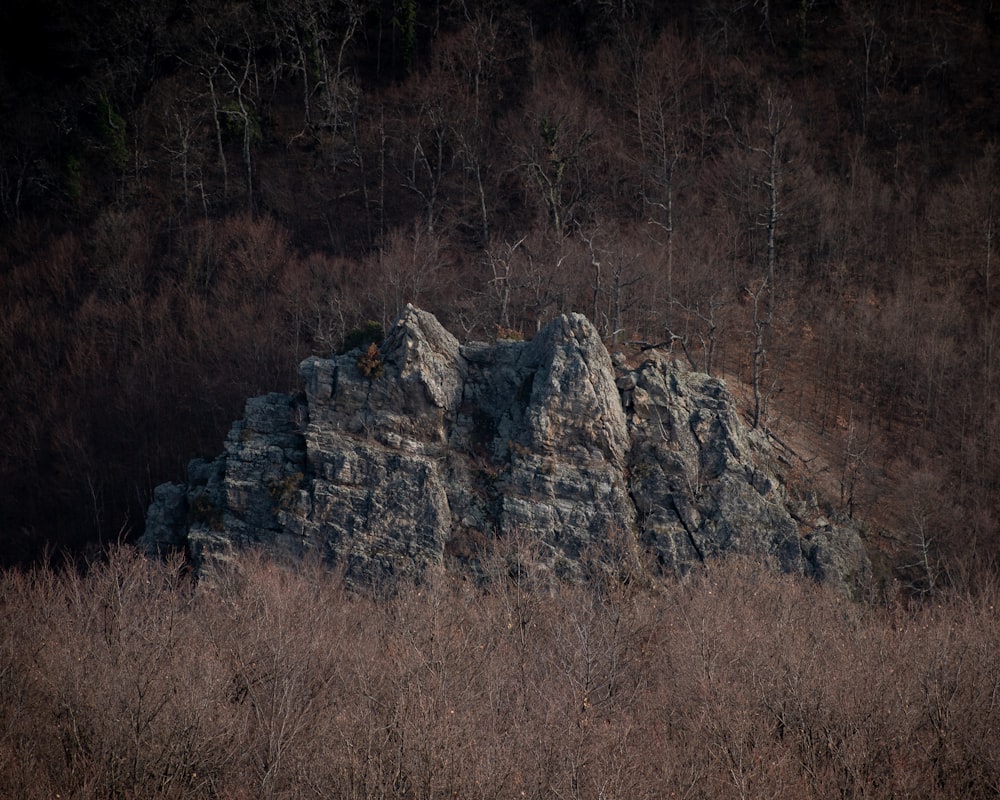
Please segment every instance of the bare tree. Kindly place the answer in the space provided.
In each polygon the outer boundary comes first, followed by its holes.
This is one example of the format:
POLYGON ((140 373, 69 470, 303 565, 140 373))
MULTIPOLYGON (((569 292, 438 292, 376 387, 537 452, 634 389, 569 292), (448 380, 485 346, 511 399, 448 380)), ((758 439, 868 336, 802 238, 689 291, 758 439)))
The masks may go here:
POLYGON ((494 323, 502 329, 511 329, 510 314, 511 300, 515 277, 514 272, 515 268, 514 255, 524 242, 524 236, 513 244, 505 242, 489 249, 486 254, 491 273, 489 285, 494 296, 497 309, 494 323))
POLYGON ((769 87, 765 97, 766 116, 763 123, 764 144, 745 143, 751 153, 763 158, 765 173, 759 180, 765 192, 766 203, 763 212, 759 214, 757 224, 764 228, 766 235, 764 271, 760 281, 745 290, 752 303, 752 320, 754 340, 751 355, 751 381, 754 400, 752 423, 755 428, 761 425, 766 414, 766 400, 769 392, 764 386, 769 338, 775 315, 777 243, 778 223, 784 215, 782 203, 782 137, 790 112, 789 104, 776 96, 769 87))
POLYGON ((678 174, 688 153, 688 137, 697 113, 692 96, 696 83, 697 53, 691 55, 689 47, 672 32, 666 32, 645 49, 638 45, 626 63, 630 65, 629 79, 634 98, 632 108, 637 143, 642 165, 642 200, 646 207, 648 222, 662 232, 665 257, 666 287, 668 303, 674 300, 675 237, 676 233, 676 199, 679 186, 678 174))

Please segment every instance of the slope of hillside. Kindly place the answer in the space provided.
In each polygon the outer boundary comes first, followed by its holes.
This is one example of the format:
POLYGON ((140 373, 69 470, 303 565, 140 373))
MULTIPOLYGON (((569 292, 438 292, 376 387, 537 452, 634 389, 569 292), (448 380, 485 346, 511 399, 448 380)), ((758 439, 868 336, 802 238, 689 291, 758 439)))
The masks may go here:
POLYGON ((138 535, 154 486, 179 477, 192 454, 210 455, 247 396, 295 388, 295 364, 310 355, 327 357, 369 319, 387 327, 409 301, 430 310, 463 339, 490 339, 499 328, 530 335, 563 313, 584 313, 612 352, 626 341, 666 342, 697 371, 733 375, 750 387, 747 407, 758 428, 798 424, 828 440, 838 508, 899 542, 899 568, 914 560, 913 545, 957 575, 996 555, 1000 465, 996 266, 997 14, 988 4, 748 3, 742 4, 411 2, 387 0, 180 3, 102 1, 86 11, 59 0, 0 9, 0 94, 8 111, 0 121, 0 364, 9 378, 0 401, 0 531, 4 563, 27 563, 63 546, 78 551, 138 535), (912 498, 930 498, 914 518, 912 498))

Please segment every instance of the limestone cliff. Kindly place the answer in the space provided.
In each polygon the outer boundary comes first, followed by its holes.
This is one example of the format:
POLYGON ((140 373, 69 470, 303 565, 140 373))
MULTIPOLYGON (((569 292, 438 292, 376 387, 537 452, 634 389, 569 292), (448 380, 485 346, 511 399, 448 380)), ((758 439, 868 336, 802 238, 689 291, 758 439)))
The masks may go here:
POLYGON ((189 467, 187 484, 157 487, 141 543, 151 550, 185 546, 199 565, 226 557, 236 549, 253 545, 294 558, 312 552, 344 567, 349 578, 366 582, 417 574, 432 564, 474 568, 480 554, 496 539, 516 535, 533 542, 540 566, 568 579, 582 576, 587 563, 625 559, 658 572, 675 572, 725 552, 760 556, 784 570, 808 574, 851 590, 865 579, 869 563, 855 529, 831 526, 812 509, 793 501, 775 472, 768 442, 743 424, 722 381, 686 370, 654 353, 636 369, 614 364, 593 326, 581 315, 560 316, 529 342, 459 343, 432 315, 409 306, 369 360, 360 350, 331 358, 309 357, 299 366, 305 392, 298 396, 275 394, 249 399, 243 419, 232 426, 223 454, 211 462, 196 460, 189 467))

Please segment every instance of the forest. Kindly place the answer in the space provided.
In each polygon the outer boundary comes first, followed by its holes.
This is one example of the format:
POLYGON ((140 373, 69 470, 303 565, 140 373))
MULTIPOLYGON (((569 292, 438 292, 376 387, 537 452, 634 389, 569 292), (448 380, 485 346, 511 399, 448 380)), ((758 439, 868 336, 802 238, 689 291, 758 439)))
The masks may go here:
POLYGON ((487 564, 486 591, 451 572, 382 597, 346 593, 321 564, 282 566, 250 557, 207 582, 192 583, 181 562, 153 563, 125 547, 86 573, 9 570, 0 575, 0 795, 13 798, 351 798, 356 799, 517 798, 742 800, 752 798, 914 798, 936 800, 995 798, 1000 787, 1000 634, 994 608, 1000 597, 996 583, 972 596, 951 591, 919 606, 848 602, 830 588, 736 561, 719 562, 656 589, 618 582, 560 585, 541 592, 529 573, 511 581, 506 551, 487 564))
POLYGON ((855 518, 899 585, 919 594, 982 580, 997 558, 1000 461, 998 293, 995 258, 1000 9, 987 0, 921 2, 717 0, 713 2, 474 0, 252 0, 248 2, 11 0, 0 11, 0 365, 5 378, 0 405, 0 558, 7 567, 94 553, 139 535, 153 486, 180 477, 189 458, 214 454, 248 395, 298 389, 296 366, 306 355, 334 353, 359 326, 388 324, 408 301, 435 313, 460 339, 525 336, 565 310, 587 313, 613 350, 658 343, 692 368, 724 377, 745 399, 747 422, 793 441, 802 475, 834 513, 855 518))
POLYGON ((92 0, 8 0, 0 5, 0 696, 0 796, 28 798, 759 798, 986 798, 1000 795, 1000 628, 997 624, 1000 493, 1000 287, 995 286, 1000 64, 1000 8, 994 0, 565 0, 92 0), (724 378, 748 423, 772 438, 797 493, 862 530, 876 576, 859 602, 813 582, 730 557, 656 584, 606 572, 590 583, 552 583, 534 571, 530 543, 490 540, 478 577, 431 569, 420 583, 359 590, 319 563, 280 564, 249 553, 196 580, 182 555, 154 562, 133 548, 155 485, 182 477, 189 458, 214 455, 250 395, 299 391, 299 360, 339 351, 392 321, 408 301, 433 313, 460 339, 528 338, 560 312, 585 312, 611 349, 637 359, 652 344, 690 368, 724 378))

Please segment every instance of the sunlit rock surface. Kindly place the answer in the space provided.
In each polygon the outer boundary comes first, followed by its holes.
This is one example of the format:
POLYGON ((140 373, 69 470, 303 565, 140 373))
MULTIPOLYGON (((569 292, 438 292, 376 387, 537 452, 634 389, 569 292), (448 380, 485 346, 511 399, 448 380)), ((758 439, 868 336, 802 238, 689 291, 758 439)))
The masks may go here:
POLYGON ((363 374, 360 350, 331 358, 308 357, 299 367, 305 391, 297 396, 274 394, 250 399, 217 460, 191 462, 187 484, 157 487, 141 543, 151 551, 185 547, 199 568, 252 545, 288 559, 314 554, 342 567, 350 580, 368 583, 418 576, 431 565, 473 570, 496 542, 515 537, 529 548, 540 567, 562 578, 581 579, 599 564, 627 564, 653 577, 682 572, 705 560, 731 552, 759 558, 784 571, 808 574, 852 592, 865 582, 870 566, 855 529, 831 524, 788 496, 764 436, 744 425, 722 380, 685 370, 655 352, 636 369, 616 368, 595 329, 583 315, 561 315, 530 342, 460 343, 431 315, 409 305, 379 348, 380 368, 363 374))

